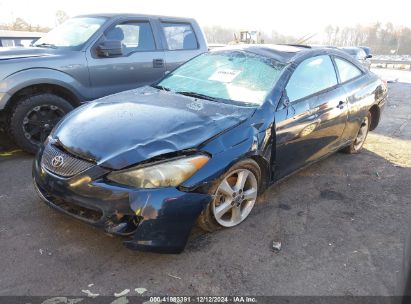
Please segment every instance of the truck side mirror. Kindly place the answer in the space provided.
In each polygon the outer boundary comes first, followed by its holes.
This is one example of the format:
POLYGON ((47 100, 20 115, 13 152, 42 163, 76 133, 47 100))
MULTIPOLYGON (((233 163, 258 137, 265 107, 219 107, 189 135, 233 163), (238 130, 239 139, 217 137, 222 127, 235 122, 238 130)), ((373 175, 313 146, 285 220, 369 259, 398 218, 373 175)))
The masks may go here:
POLYGON ((373 57, 371 54, 368 54, 366 57, 366 59, 369 59, 373 57))
POLYGON ((97 53, 99 57, 111 57, 120 56, 123 54, 122 49, 122 45, 121 41, 117 40, 106 40, 98 45, 97 48, 97 53))

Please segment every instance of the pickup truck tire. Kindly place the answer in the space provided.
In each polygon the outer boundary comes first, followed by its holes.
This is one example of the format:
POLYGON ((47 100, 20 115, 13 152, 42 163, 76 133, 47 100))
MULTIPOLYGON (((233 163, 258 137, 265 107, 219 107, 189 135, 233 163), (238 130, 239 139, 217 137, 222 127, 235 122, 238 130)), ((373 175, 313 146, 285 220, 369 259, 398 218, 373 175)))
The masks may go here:
POLYGON ((65 99, 59 96, 49 93, 42 93, 32 96, 22 97, 12 109, 9 122, 9 133, 19 147, 28 153, 35 154, 41 145, 47 137, 53 128, 62 117, 73 109, 73 106, 65 99))

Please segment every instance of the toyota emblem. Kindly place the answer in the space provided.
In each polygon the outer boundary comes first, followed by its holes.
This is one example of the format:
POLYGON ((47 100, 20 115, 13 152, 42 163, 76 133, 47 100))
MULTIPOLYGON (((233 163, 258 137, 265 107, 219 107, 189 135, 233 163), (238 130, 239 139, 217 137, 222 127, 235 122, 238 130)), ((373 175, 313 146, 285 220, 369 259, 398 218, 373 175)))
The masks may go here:
POLYGON ((61 167, 64 163, 64 158, 61 156, 56 156, 54 157, 53 157, 51 161, 51 165, 56 168, 61 167))

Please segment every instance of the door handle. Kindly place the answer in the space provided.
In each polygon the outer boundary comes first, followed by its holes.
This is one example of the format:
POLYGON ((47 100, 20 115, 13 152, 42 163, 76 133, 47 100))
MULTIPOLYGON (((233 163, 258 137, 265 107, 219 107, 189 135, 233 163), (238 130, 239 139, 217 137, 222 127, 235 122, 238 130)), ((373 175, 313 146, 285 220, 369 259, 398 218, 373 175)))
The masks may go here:
POLYGON ((315 112, 316 111, 312 109, 307 112, 308 116, 312 116, 315 112))
POLYGON ((314 107, 316 108, 313 108, 308 111, 308 115, 311 116, 318 113, 319 109, 319 107, 314 107))
POLYGON ((164 67, 164 60, 162 59, 153 59, 153 68, 160 68, 164 67))
POLYGON ((337 108, 342 109, 344 108, 345 102, 343 101, 339 101, 338 106, 337 104, 337 108))

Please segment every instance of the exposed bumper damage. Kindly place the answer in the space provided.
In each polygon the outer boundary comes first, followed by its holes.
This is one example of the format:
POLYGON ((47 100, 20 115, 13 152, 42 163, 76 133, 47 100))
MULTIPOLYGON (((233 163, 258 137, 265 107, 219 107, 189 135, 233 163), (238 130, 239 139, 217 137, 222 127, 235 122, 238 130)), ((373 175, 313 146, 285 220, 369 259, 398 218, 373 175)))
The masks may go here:
POLYGON ((167 253, 177 253, 183 250, 195 221, 203 209, 212 199, 208 194, 182 192, 174 188, 152 189, 136 189, 114 186, 104 181, 103 177, 108 171, 96 166, 72 178, 60 178, 41 167, 39 157, 34 161, 33 176, 36 189, 45 202, 52 207, 64 213, 105 230, 109 233, 126 237, 124 243, 127 248, 149 251, 155 251, 167 253))

